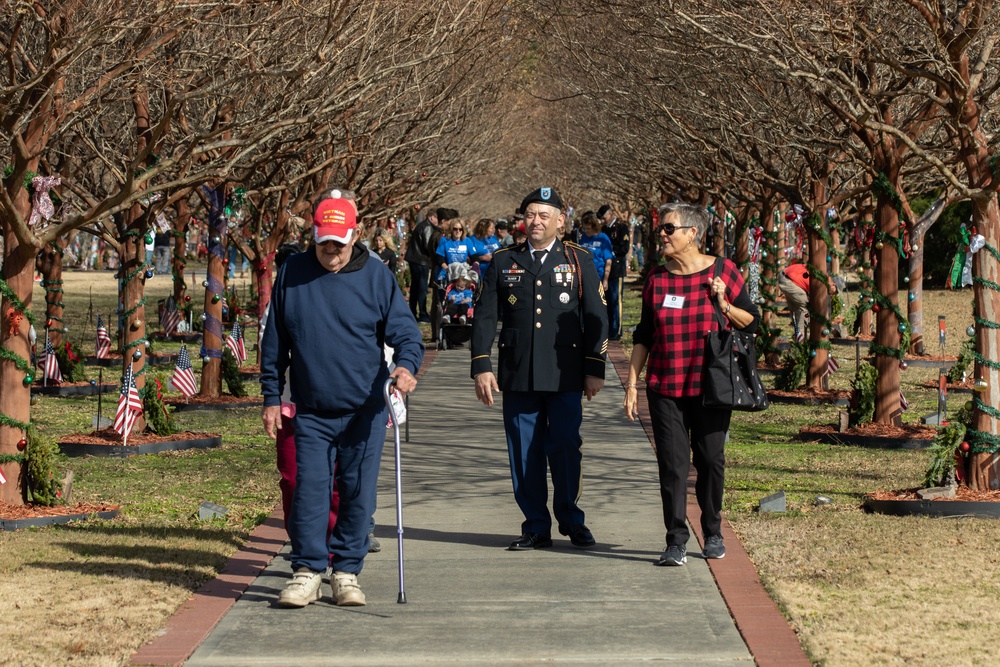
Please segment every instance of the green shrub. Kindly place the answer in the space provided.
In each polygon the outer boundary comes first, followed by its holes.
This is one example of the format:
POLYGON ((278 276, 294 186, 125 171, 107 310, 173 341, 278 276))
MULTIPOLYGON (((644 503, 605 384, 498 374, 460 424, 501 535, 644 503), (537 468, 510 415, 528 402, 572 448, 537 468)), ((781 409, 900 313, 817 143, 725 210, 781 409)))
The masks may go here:
POLYGON ((878 373, 877 369, 866 361, 862 360, 851 383, 853 390, 851 405, 849 411, 851 426, 872 422, 874 414, 878 373))
POLYGON ((148 428, 156 434, 163 436, 175 433, 179 431, 162 400, 162 391, 167 381, 165 375, 159 374, 154 376, 148 376, 145 388, 145 395, 143 401, 144 414, 148 428))
POLYGON ((62 504, 60 483, 55 479, 55 460, 58 452, 58 448, 54 440, 46 436, 41 435, 33 425, 29 425, 26 436, 27 444, 25 454, 26 464, 26 494, 28 502, 40 505, 51 506, 57 504, 62 504))
POLYGON ((223 351, 222 364, 222 373, 230 394, 236 397, 243 397, 247 396, 247 392, 240 371, 239 363, 227 346, 223 351))
POLYGON ((966 426, 957 420, 946 426, 939 428, 933 444, 927 449, 930 459, 922 484, 927 487, 950 485, 954 480, 954 475, 956 464, 955 454, 964 438, 966 433, 966 426))
POLYGON ((775 387, 781 391, 794 391, 804 384, 806 379, 811 356, 809 342, 805 341, 801 343, 792 341, 788 350, 782 357, 781 362, 783 367, 776 380, 775 387))

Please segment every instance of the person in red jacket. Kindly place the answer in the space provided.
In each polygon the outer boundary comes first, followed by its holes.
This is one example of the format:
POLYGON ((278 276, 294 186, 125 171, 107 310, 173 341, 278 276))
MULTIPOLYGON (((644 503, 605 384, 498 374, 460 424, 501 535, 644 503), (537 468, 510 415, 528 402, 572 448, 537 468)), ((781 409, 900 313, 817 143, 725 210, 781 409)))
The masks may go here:
POLYGON ((797 263, 789 266, 778 276, 778 286, 785 296, 788 307, 791 312, 794 331, 794 338, 798 341, 804 340, 806 335, 805 318, 808 307, 810 287, 810 275, 806 264, 797 263))

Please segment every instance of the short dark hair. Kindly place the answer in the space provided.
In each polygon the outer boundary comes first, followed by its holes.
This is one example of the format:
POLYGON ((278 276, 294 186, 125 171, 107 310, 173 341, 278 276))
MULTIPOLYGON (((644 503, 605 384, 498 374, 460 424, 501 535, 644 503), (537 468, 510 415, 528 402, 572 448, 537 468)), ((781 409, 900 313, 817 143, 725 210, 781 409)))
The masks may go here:
POLYGON ((457 210, 449 208, 438 208, 436 213, 439 223, 442 223, 449 220, 455 219, 460 217, 459 213, 457 210))

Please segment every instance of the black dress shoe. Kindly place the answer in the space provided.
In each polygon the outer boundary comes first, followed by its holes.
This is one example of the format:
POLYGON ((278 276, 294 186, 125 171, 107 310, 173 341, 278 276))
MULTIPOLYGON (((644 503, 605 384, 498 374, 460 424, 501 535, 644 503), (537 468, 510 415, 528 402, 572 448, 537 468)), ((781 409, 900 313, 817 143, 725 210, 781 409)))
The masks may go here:
POLYGON ((589 548, 596 545, 596 541, 591 532, 586 525, 582 524, 563 529, 561 526, 559 530, 561 534, 569 536, 572 545, 578 548, 589 548))
POLYGON ((547 535, 532 533, 524 533, 517 539, 511 543, 508 549, 514 551, 539 549, 542 548, 549 548, 553 546, 551 538, 547 535))

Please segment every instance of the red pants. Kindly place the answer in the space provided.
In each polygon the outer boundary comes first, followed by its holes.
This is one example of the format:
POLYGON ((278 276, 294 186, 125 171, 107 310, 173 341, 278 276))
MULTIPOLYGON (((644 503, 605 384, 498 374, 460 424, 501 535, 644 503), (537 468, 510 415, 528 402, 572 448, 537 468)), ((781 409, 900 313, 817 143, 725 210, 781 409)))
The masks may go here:
MULTIPOLYGON (((287 533, 292 510, 292 500, 296 483, 297 470, 293 420, 282 414, 281 425, 277 432, 276 445, 277 465, 281 478, 279 484, 281 490, 285 529, 287 533)), ((331 498, 331 509, 328 523, 327 536, 331 533, 337 521, 337 516, 339 508, 339 494, 334 486, 331 498)))

